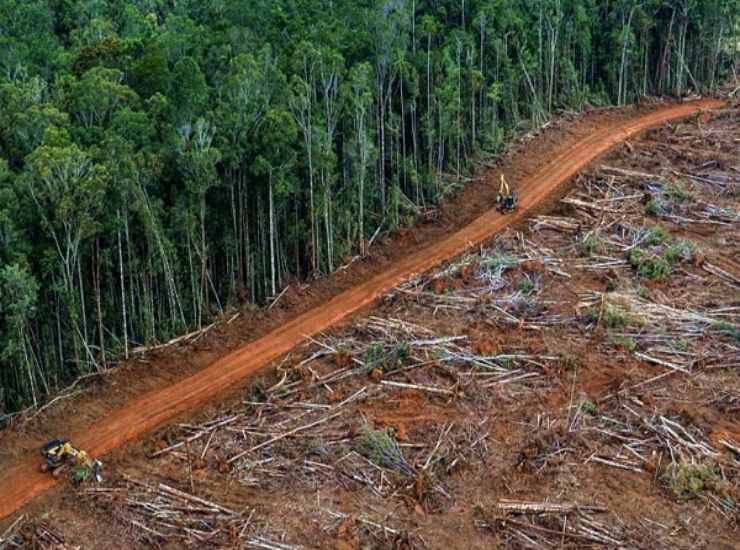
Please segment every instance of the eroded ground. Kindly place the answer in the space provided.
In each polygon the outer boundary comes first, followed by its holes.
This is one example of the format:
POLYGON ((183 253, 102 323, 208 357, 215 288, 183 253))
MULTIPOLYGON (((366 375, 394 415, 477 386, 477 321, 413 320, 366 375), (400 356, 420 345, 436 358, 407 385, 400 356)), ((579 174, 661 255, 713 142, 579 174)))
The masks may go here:
POLYGON ((65 489, 2 533, 6 547, 111 548, 251 547, 256 548, 549 548, 554 547, 737 548, 740 513, 740 164, 740 110, 736 108, 656 130, 617 151, 578 181, 556 209, 436 272, 407 283, 364 318, 327 334, 296 351, 242 395, 114 454, 102 486, 65 489))

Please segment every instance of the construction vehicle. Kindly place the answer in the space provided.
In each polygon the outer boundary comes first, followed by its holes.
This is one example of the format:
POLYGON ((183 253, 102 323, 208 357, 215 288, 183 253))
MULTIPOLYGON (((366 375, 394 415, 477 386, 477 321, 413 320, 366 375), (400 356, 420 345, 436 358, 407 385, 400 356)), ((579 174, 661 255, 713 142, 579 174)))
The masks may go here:
POLYGON ((516 193, 511 191, 510 187, 503 174, 501 174, 499 191, 496 198, 497 210, 502 213, 508 213, 516 210, 518 203, 518 197, 516 193))
POLYGON ((102 463, 98 460, 94 460, 84 451, 73 446, 69 441, 61 439, 56 439, 45 444, 41 449, 41 453, 45 461, 42 467, 42 471, 46 472, 50 472, 56 477, 64 470, 69 469, 72 480, 78 483, 93 479, 98 483, 102 481, 102 463))

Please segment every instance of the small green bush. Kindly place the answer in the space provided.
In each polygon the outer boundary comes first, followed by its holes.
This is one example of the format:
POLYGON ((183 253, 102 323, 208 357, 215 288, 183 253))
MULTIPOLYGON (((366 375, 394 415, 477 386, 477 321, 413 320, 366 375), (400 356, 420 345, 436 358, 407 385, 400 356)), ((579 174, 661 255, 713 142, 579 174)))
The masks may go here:
POLYGON ((629 316, 622 310, 607 303, 604 308, 603 316, 603 320, 606 326, 611 329, 624 327, 629 324, 630 320, 629 316))
POLYGON ((603 307, 595 306, 589 308, 582 314, 582 319, 589 324, 598 322, 600 318, 604 325, 608 328, 612 329, 624 327, 630 323, 631 319, 627 313, 613 305, 606 303, 603 307))
POLYGON ((493 361, 502 368, 511 370, 515 364, 514 359, 510 357, 496 357, 493 361))
POLYGON ((373 342, 366 351, 364 357, 364 363, 368 369, 379 368, 385 372, 401 367, 408 361, 411 356, 411 348, 408 342, 404 341, 398 341, 387 347, 379 342, 373 342))
POLYGON ((519 290, 526 295, 532 294, 536 289, 536 285, 534 281, 529 277, 525 277, 521 282, 519 286, 519 290))
POLYGON ((597 307, 589 307, 583 314, 581 318, 585 322, 589 324, 595 323, 599 320, 600 314, 600 309, 597 307))
POLYGON ((665 251, 663 256, 668 263, 672 265, 675 265, 683 261, 690 261, 693 256, 693 245, 687 241, 680 241, 669 246, 665 251))
POLYGON ((383 364, 385 361, 385 353, 383 348, 381 344, 377 342, 372 342, 368 347, 365 353, 364 358, 364 362, 367 368, 371 369, 383 364))
POLYGON ((717 321, 712 327, 713 330, 721 335, 726 337, 737 342, 740 342, 740 326, 734 324, 726 321, 717 321))
POLYGON ((639 276, 646 279, 663 279, 672 273, 672 268, 666 259, 661 256, 647 252, 638 248, 630 250, 628 257, 628 261, 632 267, 636 270, 639 276))
POLYGON ((582 236, 579 242, 579 248, 582 256, 590 257, 596 253, 603 250, 603 242, 591 230, 582 236))
POLYGON ((689 343, 687 340, 683 339, 678 339, 673 342, 673 346, 677 351, 686 352, 689 348, 689 343))
POLYGON ((504 271, 513 267, 518 263, 516 259, 504 253, 497 252, 492 257, 484 258, 481 262, 481 266, 495 271, 500 270, 504 271))
POLYGON ((624 348, 630 352, 634 352, 637 348, 637 343, 633 338, 629 337, 614 336, 610 339, 615 345, 620 346, 624 348))
POLYGON ((719 469, 715 464, 707 462, 698 464, 688 463, 670 464, 666 469, 663 475, 664 480, 671 491, 678 496, 682 497, 691 498, 697 497, 701 492, 714 490, 717 486, 720 479, 719 469))
POLYGON ((655 246, 663 244, 670 241, 671 237, 665 229, 659 226, 655 226, 650 228, 647 232, 644 243, 650 246, 655 246))
POLYGON ((591 400, 586 399, 581 402, 579 409, 585 414, 592 416, 596 416, 598 413, 598 406, 591 400))
POLYGON ((680 204, 687 202, 691 197, 690 193, 687 191, 682 183, 677 182, 669 185, 666 190, 667 196, 674 202, 680 204))
POLYGON ((358 451, 369 460, 379 466, 398 471, 408 476, 413 476, 415 473, 413 469, 406 461, 391 429, 381 430, 375 430, 367 429, 361 439, 358 451))
POLYGON ((649 200, 646 206, 646 214, 656 216, 660 216, 665 213, 665 208, 660 200, 653 198, 649 200))

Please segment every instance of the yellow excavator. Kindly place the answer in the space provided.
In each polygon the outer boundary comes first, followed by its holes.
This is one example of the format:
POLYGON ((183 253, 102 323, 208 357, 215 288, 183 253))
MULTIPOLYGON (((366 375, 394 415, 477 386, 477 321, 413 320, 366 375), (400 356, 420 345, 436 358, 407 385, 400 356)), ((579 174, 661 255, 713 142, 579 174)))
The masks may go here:
POLYGON ((61 439, 56 439, 45 444, 41 449, 41 453, 45 461, 42 467, 42 471, 46 472, 50 472, 56 477, 63 471, 69 468, 72 480, 78 483, 93 479, 98 483, 102 481, 102 465, 101 461, 93 459, 84 451, 73 446, 69 441, 61 439))
POLYGON ((503 174, 501 174, 499 191, 496 198, 497 210, 502 213, 509 213, 515 211, 518 205, 518 197, 516 193, 511 191, 510 187, 503 174))

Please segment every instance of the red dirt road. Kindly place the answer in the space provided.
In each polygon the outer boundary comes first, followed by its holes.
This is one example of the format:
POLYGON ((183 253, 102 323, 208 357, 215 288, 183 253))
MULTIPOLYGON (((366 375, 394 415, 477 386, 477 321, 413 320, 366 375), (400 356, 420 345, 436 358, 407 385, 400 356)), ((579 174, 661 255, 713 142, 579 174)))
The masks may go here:
MULTIPOLYGON (((524 217, 576 174, 616 145, 651 127, 725 105, 721 100, 702 100, 664 108, 642 115, 638 114, 629 122, 609 123, 556 156, 533 176, 517 183, 521 208, 514 214, 504 216, 493 210, 487 212, 462 229, 436 244, 410 255, 385 272, 337 296, 321 307, 302 314, 280 328, 238 349, 199 372, 169 387, 134 400, 121 409, 101 419, 86 431, 71 435, 71 440, 95 456, 102 456, 125 443, 131 441, 187 411, 200 406, 272 362, 304 341, 306 336, 316 334, 368 305, 405 280, 429 270, 477 245, 524 217)), ((56 483, 56 479, 39 471, 41 457, 35 456, 6 470, 0 481, 0 519, 11 515, 35 497, 52 488, 56 483)))

